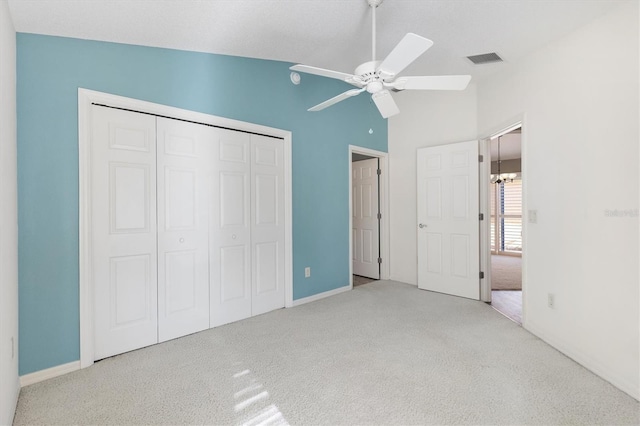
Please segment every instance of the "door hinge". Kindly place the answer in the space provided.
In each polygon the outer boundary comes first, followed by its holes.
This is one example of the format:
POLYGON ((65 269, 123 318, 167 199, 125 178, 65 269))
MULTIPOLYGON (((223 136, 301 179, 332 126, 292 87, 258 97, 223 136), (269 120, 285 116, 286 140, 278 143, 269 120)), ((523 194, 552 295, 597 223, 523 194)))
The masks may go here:
POLYGON ((479 273, 479 277, 480 279, 484 279, 484 272, 480 271, 479 273))
POLYGON ((377 169, 377 175, 380 176, 382 172, 381 169, 377 169))
POLYGON ((381 264, 382 262, 382 260, 379 256, 378 260, 378 264, 381 264))
POLYGON ((378 213, 377 215, 377 219, 380 220, 382 217, 381 213, 378 213))
POLYGON ((478 158, 478 160, 481 164, 484 160, 484 156, 483 155, 479 155, 478 158))
POLYGON ((484 215, 483 213, 479 213, 479 219, 480 221, 484 220, 484 215))

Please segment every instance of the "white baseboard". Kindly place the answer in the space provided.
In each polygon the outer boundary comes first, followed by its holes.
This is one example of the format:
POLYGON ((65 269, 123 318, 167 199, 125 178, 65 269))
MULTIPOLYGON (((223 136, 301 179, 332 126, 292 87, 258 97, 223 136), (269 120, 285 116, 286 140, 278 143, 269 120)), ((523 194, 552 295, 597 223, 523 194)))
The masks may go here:
POLYGON ((606 366, 578 350, 569 346, 560 338, 551 334, 543 331, 529 320, 524 328, 562 353, 610 383, 635 399, 640 401, 640 384, 627 377, 623 377, 612 371, 606 366))
POLYGON ((349 285, 342 287, 317 294, 303 298, 294 300, 292 306, 293 307, 308 303, 339 294, 343 292, 351 290, 353 288, 349 285))
POLYGON ((27 374, 20 377, 20 386, 23 387, 49 379, 63 375, 80 369, 80 360, 60 365, 46 369, 27 374))

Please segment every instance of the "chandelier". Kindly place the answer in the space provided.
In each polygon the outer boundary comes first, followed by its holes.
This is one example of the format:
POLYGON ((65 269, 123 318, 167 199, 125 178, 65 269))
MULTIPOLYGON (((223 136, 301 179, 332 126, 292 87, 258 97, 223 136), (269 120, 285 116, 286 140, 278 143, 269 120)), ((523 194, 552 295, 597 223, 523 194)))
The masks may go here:
POLYGON ((504 182, 512 182, 517 177, 517 173, 501 173, 501 166, 500 149, 501 135, 498 138, 498 161, 497 159, 498 167, 498 172, 495 176, 493 173, 490 177, 492 185, 494 183, 499 185, 504 182))

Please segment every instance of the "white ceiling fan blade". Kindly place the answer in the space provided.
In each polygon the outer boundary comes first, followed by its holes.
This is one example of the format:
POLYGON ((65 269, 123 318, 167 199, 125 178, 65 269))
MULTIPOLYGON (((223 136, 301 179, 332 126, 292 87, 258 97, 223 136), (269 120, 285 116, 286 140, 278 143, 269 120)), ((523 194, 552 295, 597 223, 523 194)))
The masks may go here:
POLYGON ((433 45, 433 41, 412 33, 408 33, 404 37, 385 59, 380 65, 378 69, 384 77, 382 78, 391 77, 397 75, 433 45))
POLYGON ((346 99, 357 95, 363 92, 366 89, 352 89, 342 93, 334 97, 315 106, 308 109, 308 111, 314 112, 319 111, 337 103, 346 99))
POLYGON ((393 99, 390 92, 387 90, 382 90, 372 95, 372 98, 383 118, 388 118, 399 113, 400 111, 397 105, 393 99))
POLYGON ((305 65, 298 64, 290 67, 289 69, 293 71, 316 75, 336 79, 341 80, 358 87, 362 87, 364 85, 360 83, 358 78, 354 75, 336 71, 319 68, 305 65))
POLYGON ((449 75, 447 76, 412 76, 400 77, 393 82, 387 85, 396 90, 465 90, 471 79, 471 75, 449 75))

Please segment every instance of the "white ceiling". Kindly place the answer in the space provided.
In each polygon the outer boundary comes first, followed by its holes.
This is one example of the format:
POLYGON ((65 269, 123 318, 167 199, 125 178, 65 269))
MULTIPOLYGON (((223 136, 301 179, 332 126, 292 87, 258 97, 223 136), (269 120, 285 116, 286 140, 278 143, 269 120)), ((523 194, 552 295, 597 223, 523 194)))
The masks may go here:
MULTIPOLYGON (((521 158, 521 132, 519 130, 500 136, 500 159, 503 160, 517 159, 521 158)), ((490 145, 491 151, 491 161, 498 161, 498 138, 492 140, 490 145)))
MULTIPOLYGON (((351 73, 357 65, 371 59, 371 11, 364 0, 8 0, 16 31, 169 48, 302 63, 351 73)), ((378 59, 384 58, 407 32, 413 32, 433 40, 434 46, 405 71, 403 75, 469 74, 481 78, 500 69, 505 64, 473 65, 464 57, 495 51, 507 62, 514 62, 530 52, 594 19, 627 0, 386 0, 378 9, 378 59)))

